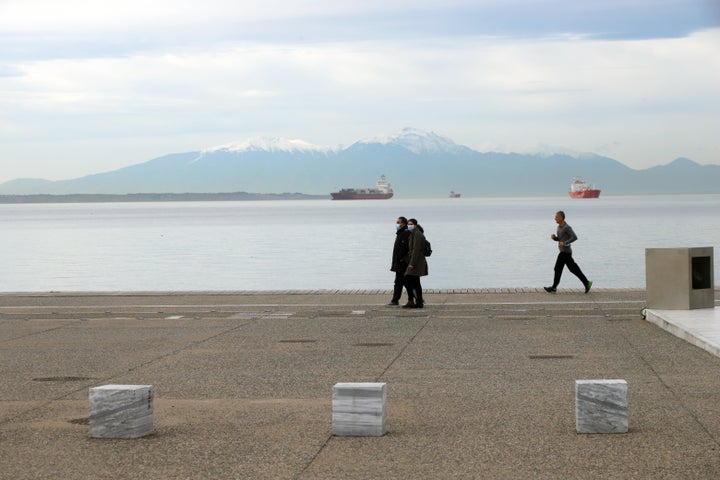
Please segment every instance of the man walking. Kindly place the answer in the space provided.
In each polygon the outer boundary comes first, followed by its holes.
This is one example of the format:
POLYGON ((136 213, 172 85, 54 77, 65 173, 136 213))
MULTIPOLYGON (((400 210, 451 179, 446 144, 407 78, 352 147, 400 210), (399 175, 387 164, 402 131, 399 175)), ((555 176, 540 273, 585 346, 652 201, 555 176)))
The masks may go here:
MULTIPOLYGON (((396 236, 394 244, 392 256, 391 271, 395 272, 394 292, 391 300, 388 306, 395 306, 399 304, 405 282, 405 273, 408 266, 409 240, 411 233, 407 227, 408 220, 404 216, 400 216, 396 222, 396 236)), ((410 291, 408 289, 408 302, 413 304, 414 300, 410 291)))
POLYGON ((589 292, 593 281, 589 281, 575 262, 572 256, 572 250, 570 245, 578 238, 572 228, 565 221, 565 213, 559 210, 555 215, 555 220, 558 225, 556 234, 551 234, 551 239, 558 242, 559 251, 554 270, 554 280, 552 286, 543 288, 546 292, 554 294, 560 281, 565 264, 571 272, 578 277, 585 287, 585 293, 589 292))

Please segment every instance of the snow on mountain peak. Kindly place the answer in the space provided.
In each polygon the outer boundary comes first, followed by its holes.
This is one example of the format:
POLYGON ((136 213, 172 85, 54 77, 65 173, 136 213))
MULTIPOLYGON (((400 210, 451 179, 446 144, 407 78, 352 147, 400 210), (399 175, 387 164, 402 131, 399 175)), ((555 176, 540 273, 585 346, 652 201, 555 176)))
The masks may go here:
POLYGON ((514 153, 517 153, 535 155, 546 157, 557 155, 563 155, 579 159, 589 158, 596 155, 585 152, 581 152, 565 147, 540 143, 537 144, 529 147, 514 148, 514 153))
POLYGON ((334 149, 330 147, 317 145, 298 139, 288 139, 276 137, 254 137, 243 140, 205 149, 202 153, 208 153, 220 151, 225 151, 239 153, 251 151, 284 152, 292 153, 313 152, 318 152, 327 153, 334 149))
POLYGON ((416 154, 437 152, 456 151, 464 148, 454 142, 449 138, 438 135, 433 132, 427 132, 415 128, 407 127, 392 135, 378 136, 357 142, 366 144, 377 143, 385 145, 394 144, 402 147, 416 154))

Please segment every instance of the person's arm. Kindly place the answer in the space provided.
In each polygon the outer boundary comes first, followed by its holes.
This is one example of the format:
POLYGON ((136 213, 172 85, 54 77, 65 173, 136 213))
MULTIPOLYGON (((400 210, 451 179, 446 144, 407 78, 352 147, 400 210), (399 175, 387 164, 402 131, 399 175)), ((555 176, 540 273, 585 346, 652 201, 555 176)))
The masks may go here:
POLYGON ((572 243, 578 239, 578 238, 573 229, 567 224, 563 229, 562 235, 563 239, 559 244, 560 247, 568 246, 572 243))

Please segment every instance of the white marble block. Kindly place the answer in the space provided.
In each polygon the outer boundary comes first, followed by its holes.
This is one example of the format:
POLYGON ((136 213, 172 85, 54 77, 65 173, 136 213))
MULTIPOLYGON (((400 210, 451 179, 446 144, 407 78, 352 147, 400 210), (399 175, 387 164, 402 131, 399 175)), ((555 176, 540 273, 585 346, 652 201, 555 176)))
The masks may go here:
POLYGON ((387 430, 387 400, 386 383, 338 383, 333 387, 332 404, 332 434, 338 436, 383 436, 387 430))
POLYGON ((153 430, 153 385, 105 385, 99 387, 91 388, 89 393, 90 407, 90 414, 89 421, 91 437, 100 438, 136 438, 151 434, 153 430))
POLYGON ((576 433, 628 433, 627 381, 620 379, 610 380, 577 380, 575 385, 576 399, 576 433))

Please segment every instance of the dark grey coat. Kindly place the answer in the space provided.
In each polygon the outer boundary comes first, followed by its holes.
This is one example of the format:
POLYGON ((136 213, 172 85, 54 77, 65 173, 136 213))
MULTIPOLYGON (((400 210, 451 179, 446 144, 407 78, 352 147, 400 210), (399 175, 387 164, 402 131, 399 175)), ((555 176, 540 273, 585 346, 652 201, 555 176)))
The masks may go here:
POLYGON ((408 264, 415 267, 406 271, 405 275, 420 276, 428 276, 428 265, 424 255, 425 249, 425 235, 416 227, 410 236, 409 243, 409 259, 408 264))
POLYGON ((558 247, 560 251, 567 253, 572 253, 571 244, 579 238, 577 236, 571 227, 571 226, 566 223, 561 224, 563 225, 558 225, 555 239, 558 243, 558 247), (564 246, 559 248, 559 242, 563 242, 564 246))

